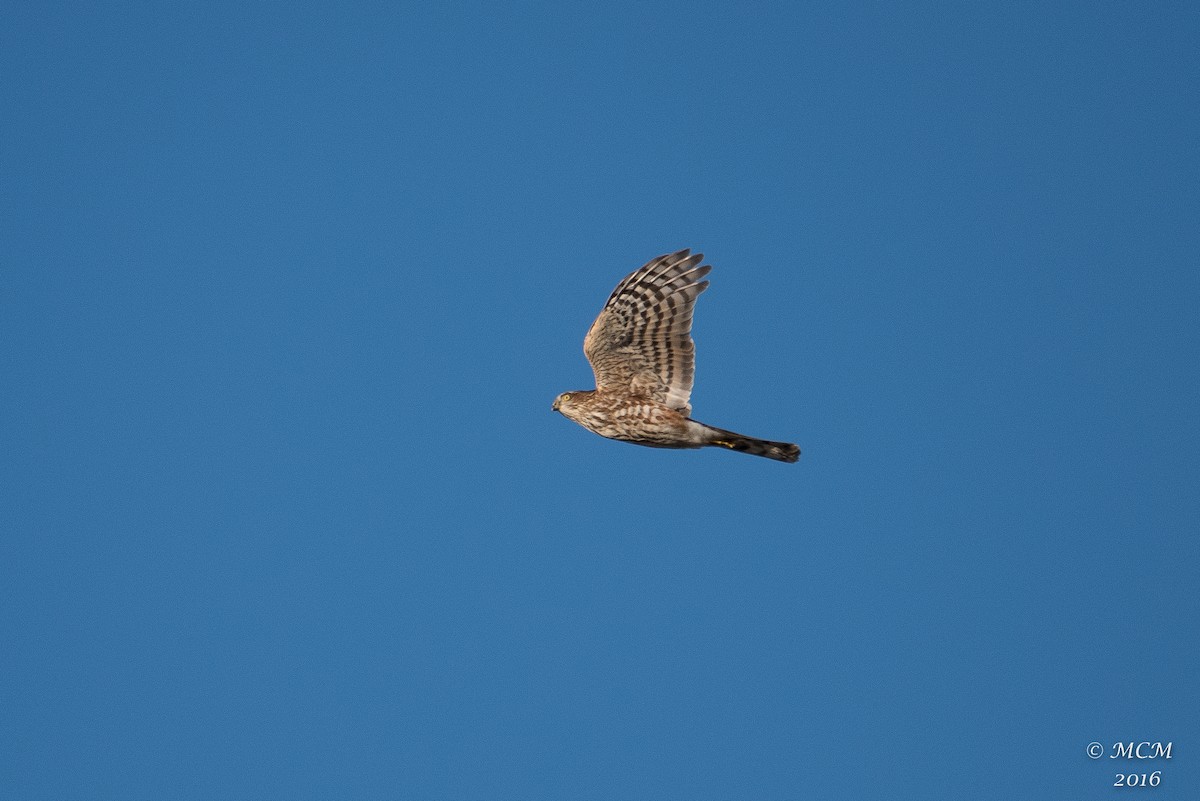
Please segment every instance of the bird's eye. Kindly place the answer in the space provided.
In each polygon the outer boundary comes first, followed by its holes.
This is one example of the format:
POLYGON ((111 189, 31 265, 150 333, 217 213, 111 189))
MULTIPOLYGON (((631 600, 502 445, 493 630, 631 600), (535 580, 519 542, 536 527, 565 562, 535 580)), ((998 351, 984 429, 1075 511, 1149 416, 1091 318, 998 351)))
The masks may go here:
POLYGON ((561 399, 564 401, 569 401, 571 397, 572 396, 568 393, 562 395, 561 399))

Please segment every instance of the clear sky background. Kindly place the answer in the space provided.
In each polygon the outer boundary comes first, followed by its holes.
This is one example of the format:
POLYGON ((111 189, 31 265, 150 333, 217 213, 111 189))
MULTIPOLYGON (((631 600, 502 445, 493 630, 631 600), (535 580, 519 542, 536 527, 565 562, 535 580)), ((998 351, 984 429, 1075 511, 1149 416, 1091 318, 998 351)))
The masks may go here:
POLYGON ((25 801, 80 799, 1067 799, 1200 797, 1200 153, 1200 13, 1194 3, 588 4, 199 3, 73 4, 7 3, 0 33, 0 527, 0 797, 25 801), (617 280, 655 255, 684 247, 705 251, 715 270, 697 311, 696 419, 804 448, 796 466, 726 452, 653 450, 600 439, 550 411, 556 393, 593 386, 581 339, 617 280), (1089 760, 1088 742, 1174 742, 1171 761, 1089 760), (1157 789, 1117 790, 1115 773, 1158 771, 1157 789))

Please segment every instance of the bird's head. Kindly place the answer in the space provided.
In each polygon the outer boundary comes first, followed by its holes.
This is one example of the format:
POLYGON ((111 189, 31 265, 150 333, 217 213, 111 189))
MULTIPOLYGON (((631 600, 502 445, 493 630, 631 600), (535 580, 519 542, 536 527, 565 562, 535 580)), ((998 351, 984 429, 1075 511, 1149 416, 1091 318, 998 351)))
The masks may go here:
POLYGON ((560 394, 555 399, 552 406, 552 410, 560 412, 565 416, 571 419, 575 419, 585 400, 589 396, 594 393, 591 391, 573 391, 560 394))

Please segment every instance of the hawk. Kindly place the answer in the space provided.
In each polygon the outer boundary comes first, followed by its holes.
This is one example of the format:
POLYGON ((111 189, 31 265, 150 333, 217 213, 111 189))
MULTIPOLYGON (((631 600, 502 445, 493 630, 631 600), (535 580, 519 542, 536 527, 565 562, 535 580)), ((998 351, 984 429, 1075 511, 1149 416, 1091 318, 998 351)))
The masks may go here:
POLYGON ((554 400, 552 409, 602 437, 659 448, 696 448, 714 446, 786 462, 797 462, 800 452, 798 445, 757 439, 707 425, 691 419, 690 395, 694 376, 694 343, 690 335, 695 301, 707 287, 710 265, 701 265, 704 255, 687 249, 657 257, 620 281, 584 339, 584 352, 593 369, 597 389, 562 393, 554 400))

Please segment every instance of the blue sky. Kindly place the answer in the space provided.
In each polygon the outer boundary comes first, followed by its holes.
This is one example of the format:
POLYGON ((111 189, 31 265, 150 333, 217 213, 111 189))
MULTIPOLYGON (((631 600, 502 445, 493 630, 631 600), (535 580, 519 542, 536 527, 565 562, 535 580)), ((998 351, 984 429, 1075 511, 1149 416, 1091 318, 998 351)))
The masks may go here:
POLYGON ((1200 16, 1192 4, 637 4, 602 8, 556 4, 35 4, 8 7, 0 37, 0 238, 4 266, 0 300, 0 710, 0 796, 17 799, 1103 799, 1134 791, 1180 800, 1200 793, 1199 386, 1200 16), (705 252, 715 269, 697 311, 696 419, 804 448, 795 466, 718 451, 659 451, 599 439, 549 410, 556 393, 593 386, 580 341, 616 281, 653 256, 686 246, 705 252), (1173 741, 1171 761, 1088 760, 1088 742, 1173 741), (1117 790, 1114 773, 1158 771, 1155 790, 1117 790))

